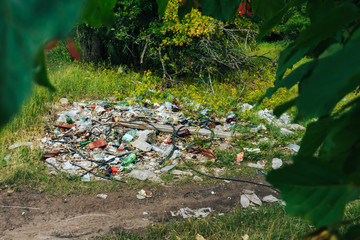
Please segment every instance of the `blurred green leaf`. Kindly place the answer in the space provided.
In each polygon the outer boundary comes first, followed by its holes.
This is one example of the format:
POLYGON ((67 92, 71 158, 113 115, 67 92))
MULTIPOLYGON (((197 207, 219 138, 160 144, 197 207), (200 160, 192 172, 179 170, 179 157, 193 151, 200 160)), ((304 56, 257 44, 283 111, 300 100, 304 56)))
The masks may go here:
POLYGON ((327 12, 323 14, 322 18, 315 22, 311 22, 313 23, 303 31, 300 34, 295 43, 299 47, 308 47, 333 35, 342 29, 348 24, 360 18, 360 14, 359 10, 357 6, 351 3, 347 2, 342 2, 342 3, 333 8, 322 8, 327 12))
POLYGON ((252 0, 251 3, 252 8, 255 15, 260 17, 264 20, 266 21, 270 19, 275 16, 279 11, 283 9, 285 5, 285 1, 283 0, 252 0))
POLYGON ((311 221, 316 226, 321 226, 329 224, 333 222, 342 220, 344 210, 346 203, 354 198, 355 187, 354 187, 346 181, 347 177, 337 169, 332 168, 329 164, 322 162, 315 158, 308 157, 304 158, 297 157, 294 164, 270 172, 267 178, 268 181, 276 187, 281 190, 282 197, 287 203, 286 208, 289 213, 295 215, 300 216, 311 221))
POLYGON ((87 0, 87 2, 84 8, 82 15, 82 21, 94 27, 100 27, 103 25, 110 25, 114 20, 113 8, 114 8, 117 2, 117 0, 87 0))
POLYGON ((208 15, 225 22, 226 21, 232 16, 234 15, 239 7, 241 0, 199 0, 199 2, 202 8, 202 12, 204 15, 208 15))
POLYGON ((299 86, 299 97, 297 103, 298 111, 298 118, 302 119, 303 118, 308 119, 314 117, 319 117, 325 115, 330 114, 339 100, 340 100, 347 94, 356 89, 360 82, 360 68, 358 67, 360 64, 360 30, 358 30, 344 48, 343 48, 336 53, 328 57, 321 60, 314 69, 310 75, 302 80, 299 86), (317 104, 313 104, 315 100, 317 104))
MULTIPOLYGON (((260 27, 260 31, 258 35, 258 39, 262 39, 273 27, 281 23, 282 20, 284 16, 288 11, 291 8, 296 6, 300 6, 306 2, 308 2, 305 0, 294 0, 287 2, 283 7, 283 8, 278 10, 277 13, 272 13, 271 15, 272 17, 266 20, 262 26, 260 27)), ((261 4, 262 1, 259 0, 258 8, 262 7, 261 4)), ((256 11, 264 12, 267 11, 265 7, 262 11, 260 9, 256 11)))
POLYGON ((178 11, 178 15, 180 20, 184 18, 185 15, 191 12, 192 8, 195 8, 196 7, 194 1, 190 0, 191 1, 182 1, 184 2, 180 4, 178 11))
POLYGON ((305 56, 305 54, 311 49, 309 48, 297 48, 293 43, 280 53, 280 56, 278 62, 278 67, 276 75, 276 79, 280 79, 288 68, 290 68, 305 56))
POLYGON ((161 18, 165 16, 166 7, 167 7, 169 0, 156 0, 156 1, 158 5, 158 13, 161 18))
POLYGON ((274 110, 274 115, 279 117, 280 116, 286 111, 293 106, 294 106, 295 102, 296 102, 296 98, 293 99, 288 101, 284 103, 277 106, 276 107, 274 110))
POLYGON ((285 86, 288 90, 294 86, 306 76, 309 75, 316 65, 317 63, 316 61, 312 61, 304 64, 300 66, 294 70, 288 75, 283 79, 279 79, 274 82, 275 86, 267 89, 266 93, 262 96, 258 102, 258 104, 262 102, 264 98, 268 97, 269 98, 280 88, 284 88, 285 86))
POLYGON ((48 87, 51 91, 55 91, 55 89, 51 84, 49 80, 46 67, 45 60, 44 50, 41 49, 37 55, 34 61, 33 72, 33 78, 37 84, 41 85, 45 87, 48 87))
POLYGON ((80 0, 75 1, 71 0, 30 0, 26 1, 8 0, 1 0, 0 5, 0 52, 1 56, 0 63, 1 76, 0 83, 0 126, 4 125, 20 108, 24 100, 31 93, 32 81, 33 80, 41 84, 49 86, 46 76, 46 70, 44 66, 41 54, 45 43, 51 40, 65 38, 79 18, 84 1, 80 0), (37 78, 32 80, 32 76, 37 78))
POLYGON ((299 156, 308 157, 312 157, 314 154, 318 149, 323 142, 327 135, 330 131, 332 126, 334 125, 334 121, 332 117, 324 117, 315 122, 311 123, 307 126, 306 132, 302 140, 300 149, 298 153, 299 156))
POLYGON ((360 239, 360 225, 353 225, 355 226, 351 226, 346 232, 344 238, 346 240, 356 240, 360 239))

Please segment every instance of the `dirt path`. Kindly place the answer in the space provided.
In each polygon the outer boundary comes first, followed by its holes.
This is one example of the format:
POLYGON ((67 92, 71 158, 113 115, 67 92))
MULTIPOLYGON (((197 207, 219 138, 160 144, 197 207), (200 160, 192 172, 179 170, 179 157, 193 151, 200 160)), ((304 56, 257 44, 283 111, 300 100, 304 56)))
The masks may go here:
POLYGON ((112 229, 117 228, 132 231, 139 231, 150 224, 165 221, 172 218, 170 211, 177 211, 181 208, 187 207, 194 209, 209 207, 219 212, 226 212, 239 203, 240 195, 243 189, 253 190, 260 198, 269 194, 276 196, 275 192, 270 189, 234 182, 229 183, 219 182, 218 184, 207 185, 187 184, 177 187, 167 185, 153 191, 154 197, 142 200, 136 198, 137 190, 125 190, 109 193, 106 199, 99 198, 94 195, 73 195, 68 197, 65 204, 61 197, 55 198, 50 198, 45 194, 27 193, 23 192, 15 193, 8 197, 7 193, 0 193, 0 239, 84 239, 102 235, 111 232, 112 229), (12 208, 7 208, 3 206, 26 206, 30 209, 12 208))

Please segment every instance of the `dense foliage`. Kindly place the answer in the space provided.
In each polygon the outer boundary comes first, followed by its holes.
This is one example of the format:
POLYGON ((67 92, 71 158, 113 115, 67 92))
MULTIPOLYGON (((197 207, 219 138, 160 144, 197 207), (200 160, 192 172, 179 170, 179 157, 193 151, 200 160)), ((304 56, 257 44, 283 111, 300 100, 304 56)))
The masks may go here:
POLYGON ((238 74, 240 69, 247 69, 255 67, 247 53, 246 48, 254 47, 254 36, 258 29, 258 25, 245 16, 238 14, 233 16, 226 24, 211 17, 202 15, 199 10, 193 9, 179 19, 178 9, 181 1, 177 0, 170 1, 163 17, 159 19, 156 3, 152 1, 140 0, 127 1, 123 0, 118 0, 115 9, 115 23, 109 28, 94 28, 84 24, 78 26, 77 30, 85 59, 92 61, 97 60, 105 61, 109 60, 111 64, 120 65, 125 65, 135 68, 146 70, 150 70, 165 79, 171 80, 176 76, 184 77, 188 75, 199 77, 207 82, 211 77, 220 74, 238 74))
MULTIPOLYGON (((356 97, 349 103, 339 109, 335 108, 342 99, 359 88, 360 82, 359 56, 360 46, 360 5, 359 1, 340 0, 300 0, 286 1, 278 0, 272 1, 252 0, 251 4, 254 14, 265 20, 258 37, 263 37, 275 26, 281 23, 286 15, 292 8, 306 6, 306 11, 310 19, 310 24, 303 29, 295 41, 281 53, 276 76, 275 87, 269 89, 264 97, 271 97, 274 92, 280 88, 290 88, 298 84, 299 94, 296 98, 276 108, 275 111, 278 116, 294 105, 297 109, 296 120, 304 120, 315 119, 309 125, 302 141, 300 151, 294 159, 294 164, 272 171, 267 178, 272 184, 280 189, 283 197, 286 201, 288 212, 310 220, 314 225, 322 228, 309 235, 309 238, 320 239, 360 239, 360 227, 358 219, 342 222, 345 206, 350 202, 360 198, 360 136, 358 119, 360 112, 360 98, 356 97), (306 55, 311 56, 312 60, 298 67, 289 74, 285 72, 306 55), (339 231, 339 227, 345 225, 345 233, 339 231)), ((240 1, 236 1, 229 5, 229 1, 225 0, 213 2, 203 0, 198 2, 204 13, 223 19, 229 17, 236 9, 240 1)), ((163 15, 163 9, 159 7, 159 12, 163 15)))
MULTIPOLYGON (((360 197, 360 130, 358 120, 360 113, 360 97, 356 97, 348 104, 339 109, 335 108, 343 98, 357 89, 360 84, 360 5, 358 0, 293 0, 289 1, 277 0, 251 0, 252 12, 264 20, 259 37, 263 37, 276 25, 280 24, 290 9, 306 5, 306 12, 310 18, 310 22, 291 45, 283 51, 279 59, 275 87, 268 90, 266 96, 270 97, 279 88, 289 88, 298 84, 299 88, 299 96, 275 109, 278 116, 294 105, 297 109, 297 120, 313 119, 308 127, 293 165, 286 166, 269 174, 268 179, 272 184, 280 189, 287 204, 287 209, 290 213, 309 219, 313 224, 322 228, 309 237, 318 235, 316 239, 359 239, 360 227, 357 221, 341 222, 346 204, 360 197), (311 56, 311 60, 287 74, 287 70, 306 55, 311 56), (339 226, 345 226, 345 233, 338 231, 339 226)), ((18 111, 25 97, 30 94, 33 81, 50 87, 47 77, 43 51, 43 45, 53 39, 65 38, 81 15, 80 9, 86 4, 82 22, 96 26, 113 20, 111 10, 116 3, 116 0, 100 1, 102 0, 76 1, 63 0, 53 1, 35 0, 29 1, 5 0, 0 2, 1 20, 1 34, 0 41, 2 58, 0 62, 2 73, 0 84, 0 125, 5 124, 14 113, 18 111)), ((185 19, 187 14, 199 14, 193 8, 200 8, 203 14, 225 21, 234 16, 242 0, 200 0, 198 1, 182 1, 179 10, 179 17, 185 19)), ((169 0, 157 0, 160 15, 165 16, 169 0)), ((165 55, 157 48, 163 66, 165 55)), ((181 37, 179 41, 170 41, 169 44, 181 43, 181 37)), ((161 42, 166 47, 168 42, 161 42)))

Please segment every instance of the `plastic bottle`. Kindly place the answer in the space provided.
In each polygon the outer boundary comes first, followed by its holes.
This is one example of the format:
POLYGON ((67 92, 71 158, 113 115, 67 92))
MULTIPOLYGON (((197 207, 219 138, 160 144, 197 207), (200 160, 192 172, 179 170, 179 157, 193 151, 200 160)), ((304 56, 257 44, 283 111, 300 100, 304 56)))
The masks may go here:
POLYGON ((122 166, 126 166, 135 161, 136 159, 136 154, 138 153, 132 153, 128 155, 121 164, 122 166))
POLYGON ((74 123, 72 119, 73 118, 68 117, 66 120, 67 123, 70 124, 74 123))
POLYGON ((122 137, 122 141, 125 142, 131 142, 135 136, 137 132, 137 129, 132 129, 134 130, 129 131, 122 137))

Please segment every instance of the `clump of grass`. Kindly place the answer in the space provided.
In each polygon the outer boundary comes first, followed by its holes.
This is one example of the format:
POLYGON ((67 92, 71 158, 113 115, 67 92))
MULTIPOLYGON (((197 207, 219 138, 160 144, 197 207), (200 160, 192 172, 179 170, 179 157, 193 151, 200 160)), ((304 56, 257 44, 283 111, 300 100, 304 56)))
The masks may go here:
POLYGON ((192 218, 184 221, 173 221, 166 223, 154 225, 148 228, 145 236, 140 236, 128 234, 120 231, 113 235, 102 238, 101 239, 163 239, 195 239, 198 234, 209 240, 214 239, 240 239, 247 234, 250 239, 298 239, 306 232, 310 231, 312 228, 307 222, 294 217, 288 216, 282 207, 275 204, 268 206, 263 206, 256 210, 252 209, 240 210, 242 209, 236 209, 224 215, 220 215, 216 213, 204 219, 196 219, 192 218))

